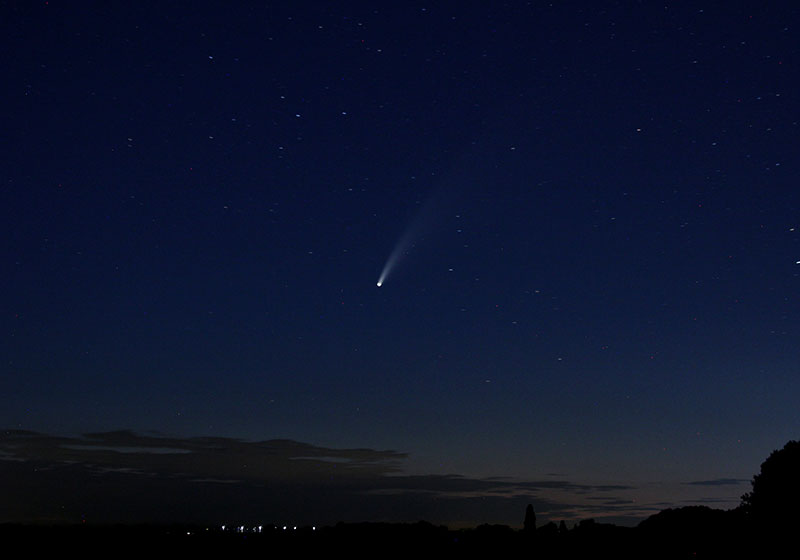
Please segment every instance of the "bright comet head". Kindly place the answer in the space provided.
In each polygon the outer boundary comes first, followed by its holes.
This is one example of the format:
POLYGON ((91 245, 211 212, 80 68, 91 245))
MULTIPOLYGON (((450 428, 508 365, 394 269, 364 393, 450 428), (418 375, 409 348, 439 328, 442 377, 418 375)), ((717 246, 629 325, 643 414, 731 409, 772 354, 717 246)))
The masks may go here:
POLYGON ((377 283, 377 287, 381 287, 382 285, 382 281, 378 281, 377 283))

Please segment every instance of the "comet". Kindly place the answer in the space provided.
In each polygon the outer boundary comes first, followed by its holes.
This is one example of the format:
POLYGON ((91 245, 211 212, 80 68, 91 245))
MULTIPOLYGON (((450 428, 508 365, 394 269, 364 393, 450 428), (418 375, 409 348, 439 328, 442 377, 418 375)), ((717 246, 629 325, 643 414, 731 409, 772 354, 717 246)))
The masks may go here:
POLYGON ((377 282, 377 287, 382 287, 386 279, 397 263, 406 253, 411 244, 411 240, 410 231, 408 231, 400 240, 390 254, 381 272, 377 282))
POLYGON ((376 285, 379 288, 383 286, 388 277, 393 271, 399 262, 415 247, 416 241, 429 227, 433 222, 433 211, 436 201, 436 196, 431 196, 427 202, 420 208, 405 231, 402 235, 389 255, 378 278, 376 285))
POLYGON ((411 244, 411 240, 410 231, 407 232, 400 240, 390 254, 381 272, 377 282, 377 287, 382 287, 389 274, 393 270, 397 263, 407 252, 407 250, 411 244))

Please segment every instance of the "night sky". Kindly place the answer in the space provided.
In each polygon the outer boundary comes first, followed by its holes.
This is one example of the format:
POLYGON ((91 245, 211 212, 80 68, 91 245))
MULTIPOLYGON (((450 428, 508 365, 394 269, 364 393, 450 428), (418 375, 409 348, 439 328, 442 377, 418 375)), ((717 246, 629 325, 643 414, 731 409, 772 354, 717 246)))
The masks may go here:
POLYGON ((54 0, 0 2, 3 80, 0 120, 0 263, 0 482, 4 495, 0 520, 181 520, 310 523, 426 520, 458 526, 488 522, 521 525, 526 503, 533 503, 541 522, 594 518, 629 524, 667 507, 701 504, 734 508, 768 453, 797 437, 800 423, 800 189, 797 184, 800 140, 800 9, 792 2, 79 2, 54 0))

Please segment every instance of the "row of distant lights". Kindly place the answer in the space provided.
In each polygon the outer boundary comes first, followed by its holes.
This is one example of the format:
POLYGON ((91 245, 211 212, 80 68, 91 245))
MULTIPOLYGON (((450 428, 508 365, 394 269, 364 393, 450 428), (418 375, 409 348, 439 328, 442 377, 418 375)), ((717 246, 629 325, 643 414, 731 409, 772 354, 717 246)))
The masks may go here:
MULTIPOLYGON (((263 533, 263 526, 260 525, 256 527, 249 528, 243 525, 235 527, 235 531, 238 533, 252 532, 255 533, 263 533)), ((297 526, 293 526, 291 527, 287 526, 283 526, 282 530, 286 531, 290 529, 293 530, 297 530, 297 526)), ((227 525, 222 525, 221 528, 222 531, 226 531, 230 529, 227 525)), ((311 529, 315 531, 317 526, 312 526, 311 529)))

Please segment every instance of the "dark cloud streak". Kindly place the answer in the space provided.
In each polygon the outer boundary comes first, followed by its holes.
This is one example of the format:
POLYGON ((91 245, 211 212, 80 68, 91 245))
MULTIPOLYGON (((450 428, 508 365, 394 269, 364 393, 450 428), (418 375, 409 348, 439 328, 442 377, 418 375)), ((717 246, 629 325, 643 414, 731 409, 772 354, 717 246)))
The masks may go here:
POLYGON ((338 521, 431 519, 458 524, 476 520, 518 523, 517 515, 529 501, 536 504, 537 510, 569 518, 584 510, 588 515, 596 510, 554 498, 555 493, 577 496, 602 493, 607 512, 626 502, 608 493, 632 489, 622 485, 590 485, 561 480, 514 480, 502 477, 472 478, 455 474, 407 475, 401 472, 406 453, 389 450, 327 448, 285 439, 248 441, 232 438, 194 437, 186 438, 118 431, 72 437, 13 430, 0 434, 0 467, 6 498, 0 521, 76 521, 83 519, 124 522, 151 521, 185 521, 211 523, 237 522, 326 524, 338 521))
POLYGON ((750 480, 742 479, 724 478, 715 479, 702 481, 695 481, 684 483, 688 485, 699 486, 720 486, 737 485, 746 484, 750 480))

